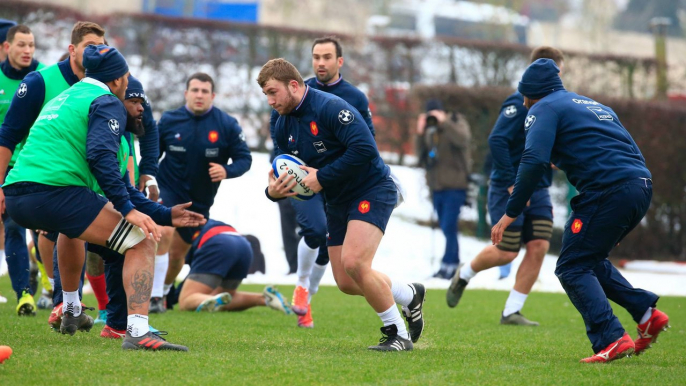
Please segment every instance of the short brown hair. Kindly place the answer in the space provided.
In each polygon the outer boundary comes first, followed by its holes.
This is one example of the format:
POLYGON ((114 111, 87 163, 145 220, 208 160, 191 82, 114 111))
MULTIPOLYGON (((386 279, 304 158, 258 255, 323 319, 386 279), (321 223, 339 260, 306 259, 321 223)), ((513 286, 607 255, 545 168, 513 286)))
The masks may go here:
POLYGON ((548 46, 540 46, 533 50, 530 57, 530 62, 532 63, 537 60, 542 58, 551 59, 557 63, 558 67, 564 60, 564 56, 562 52, 558 49, 548 46))
POLYGON ((336 58, 342 57, 343 56, 342 52, 342 48, 339 41, 337 40, 335 36, 327 36, 319 38, 318 38, 314 40, 311 50, 312 52, 316 45, 321 44, 331 43, 334 45, 336 52, 336 58))
POLYGON ((21 24, 12 27, 8 30, 6 38, 6 41, 11 44, 13 41, 17 33, 28 34, 32 34, 31 30, 28 26, 21 24))
POLYGON ((260 87, 263 88, 269 80, 273 79, 281 82, 287 85, 291 80, 295 80, 302 86, 304 86, 303 78, 295 66, 283 58, 276 58, 268 61, 262 68, 257 78, 257 82, 260 87))
POLYGON ((213 78, 209 75, 205 73, 199 72, 193 74, 187 79, 186 86, 186 90, 188 90, 189 89, 190 81, 196 79, 194 80, 198 80, 201 82, 209 82, 211 85, 211 91, 214 93, 215 84, 214 83, 213 78))
POLYGON ((96 23, 85 21, 77 21, 73 27, 71 37, 71 44, 76 45, 82 42, 84 37, 89 34, 94 34, 99 37, 103 37, 105 34, 105 30, 101 26, 96 23))

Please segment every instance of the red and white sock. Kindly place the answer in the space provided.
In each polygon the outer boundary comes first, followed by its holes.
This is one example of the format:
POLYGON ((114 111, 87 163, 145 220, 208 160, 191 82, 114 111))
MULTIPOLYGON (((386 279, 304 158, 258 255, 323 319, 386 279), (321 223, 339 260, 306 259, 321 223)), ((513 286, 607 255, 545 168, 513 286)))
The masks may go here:
POLYGON ((93 276, 87 273, 86 272, 86 277, 90 283, 98 303, 98 310, 105 310, 109 299, 106 290, 106 281, 104 273, 98 276, 93 276))

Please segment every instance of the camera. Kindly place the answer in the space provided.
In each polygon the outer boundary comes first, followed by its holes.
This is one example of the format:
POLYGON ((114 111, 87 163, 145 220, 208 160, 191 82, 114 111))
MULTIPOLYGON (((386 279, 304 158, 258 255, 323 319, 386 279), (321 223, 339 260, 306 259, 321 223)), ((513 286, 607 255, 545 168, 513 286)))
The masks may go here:
POLYGON ((437 161, 438 155, 437 147, 438 143, 438 138, 436 134, 439 132, 438 120, 435 116, 431 115, 427 115, 425 122, 425 127, 426 133, 428 137, 427 149, 427 153, 425 155, 425 163, 427 168, 430 169, 434 167, 437 161))
POLYGON ((435 116, 431 115, 427 115, 425 121, 425 126, 429 131, 432 127, 435 131, 438 127, 438 120, 435 116))

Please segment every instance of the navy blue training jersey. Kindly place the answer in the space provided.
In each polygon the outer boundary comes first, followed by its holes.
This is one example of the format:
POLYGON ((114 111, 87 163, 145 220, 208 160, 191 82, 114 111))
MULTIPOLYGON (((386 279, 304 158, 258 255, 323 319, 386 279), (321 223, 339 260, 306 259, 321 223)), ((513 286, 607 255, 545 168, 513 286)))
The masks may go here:
MULTIPOLYGON (((525 145, 525 136, 524 123, 528 110, 523 104, 523 97, 519 92, 515 92, 504 101, 501 107, 500 114, 489 136, 488 140, 492 157, 492 167, 490 177, 491 183, 498 186, 509 187, 514 185, 517 172, 525 145)), ((548 188, 552 182, 552 171, 549 167, 538 185, 538 188, 548 188)))
POLYGON ((563 89, 552 93, 542 99, 531 108, 525 122, 526 144, 518 172, 514 190, 507 207, 507 216, 514 217, 519 216, 550 161, 566 173, 570 183, 580 191, 601 191, 615 184, 635 178, 652 178, 638 147, 613 110, 591 99, 563 89))
POLYGON ((275 123, 273 136, 278 153, 291 154, 301 159, 309 166, 318 169, 317 178, 323 189, 327 203, 331 205, 346 204, 390 175, 390 170, 382 161, 370 130, 359 112, 347 102, 337 96, 305 86, 305 94, 299 105, 290 113, 279 117, 275 123))
POLYGON ((146 97, 143 104, 144 109, 143 114, 142 121, 145 131, 143 135, 139 137, 140 158, 139 167, 139 173, 152 176, 156 176, 158 171, 158 161, 160 152, 159 145, 159 135, 156 121, 154 119, 150 102, 146 97))
MULTIPOLYGON (((13 153, 17 144, 27 137, 30 129, 39 115, 45 100, 45 82, 40 72, 34 71, 24 77, 23 82, 26 85, 24 93, 20 95, 15 94, 0 131, 0 145, 9 148, 13 153)), ((71 86, 79 81, 78 77, 72 71, 69 59, 68 58, 57 64, 60 71, 66 82, 71 86)))
POLYGON ((224 232, 239 233, 231 226, 218 220, 208 219, 206 224, 193 236, 193 240, 190 248, 185 260, 186 264, 191 264, 193 260, 195 253, 206 241, 215 236, 224 232))
MULTIPOLYGON (((337 81, 327 84, 320 83, 315 77, 305 80, 305 84, 311 87, 337 96, 344 100, 354 107, 360 114, 369 128, 374 137, 375 133, 373 126, 371 113, 368 100, 364 93, 348 82, 343 80, 342 75, 337 81)), ((274 126, 279 116, 277 110, 272 110, 270 121, 270 133, 273 141, 274 139, 274 126)), ((280 154, 276 146, 272 156, 280 154)))
POLYGON ((170 189, 184 202, 192 201, 199 210, 206 211, 211 207, 220 184, 220 182, 213 183, 209 175, 210 163, 223 164, 228 178, 240 177, 251 168, 252 158, 243 133, 236 119, 217 108, 213 107, 203 115, 198 116, 188 110, 185 105, 177 109, 165 112, 158 123, 160 152, 165 154, 159 166, 158 181, 161 189, 170 189), (226 165, 230 158, 233 164, 226 165))
MULTIPOLYGON (((148 215, 157 223, 161 225, 171 225, 171 210, 149 200, 137 189, 131 186, 128 170, 122 178, 117 157, 117 153, 121 144, 121 136, 125 135, 123 131, 114 132, 110 129, 109 122, 114 119, 120 122, 125 122, 127 117, 125 107, 117 97, 107 94, 97 98, 91 103, 89 111, 86 141, 86 155, 89 167, 108 200, 112 202, 116 210, 125 216, 134 208, 148 215)), ((130 132, 126 134, 130 140, 130 132)), ((85 78, 87 82, 91 78, 85 78)), ((101 83, 102 87, 107 87, 101 83)))
POLYGON ((339 79, 328 84, 321 83, 314 77, 305 81, 305 84, 312 88, 336 95, 350 104, 360 113, 372 133, 375 137, 375 132, 372 121, 372 115, 369 106, 369 102, 365 94, 356 87, 339 76, 339 79))
POLYGON ((0 65, 0 70, 4 75, 10 79, 17 80, 21 80, 29 73, 35 71, 40 63, 36 59, 32 59, 31 64, 27 67, 18 70, 11 66, 9 59, 10 58, 6 58, 0 65))

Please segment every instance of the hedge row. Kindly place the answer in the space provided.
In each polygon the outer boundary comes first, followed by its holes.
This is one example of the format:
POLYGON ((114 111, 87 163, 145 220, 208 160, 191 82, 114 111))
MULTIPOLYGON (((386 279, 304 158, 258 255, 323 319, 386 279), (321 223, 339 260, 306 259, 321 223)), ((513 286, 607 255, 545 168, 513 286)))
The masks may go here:
MULTIPOLYGON (((686 260, 686 239, 684 231, 686 223, 686 155, 683 124, 686 120, 686 103, 657 102, 613 99, 601 96, 590 96, 595 100, 613 108, 638 145, 653 176, 653 197, 652 204, 644 220, 620 245, 613 254, 634 259, 686 260)), ((428 98, 440 98, 448 110, 459 111, 466 116, 472 126, 475 168, 479 170, 488 151, 487 138, 497 118, 502 101, 513 90, 505 88, 496 88, 426 87, 418 86, 413 89, 413 103, 415 114, 428 98)))

